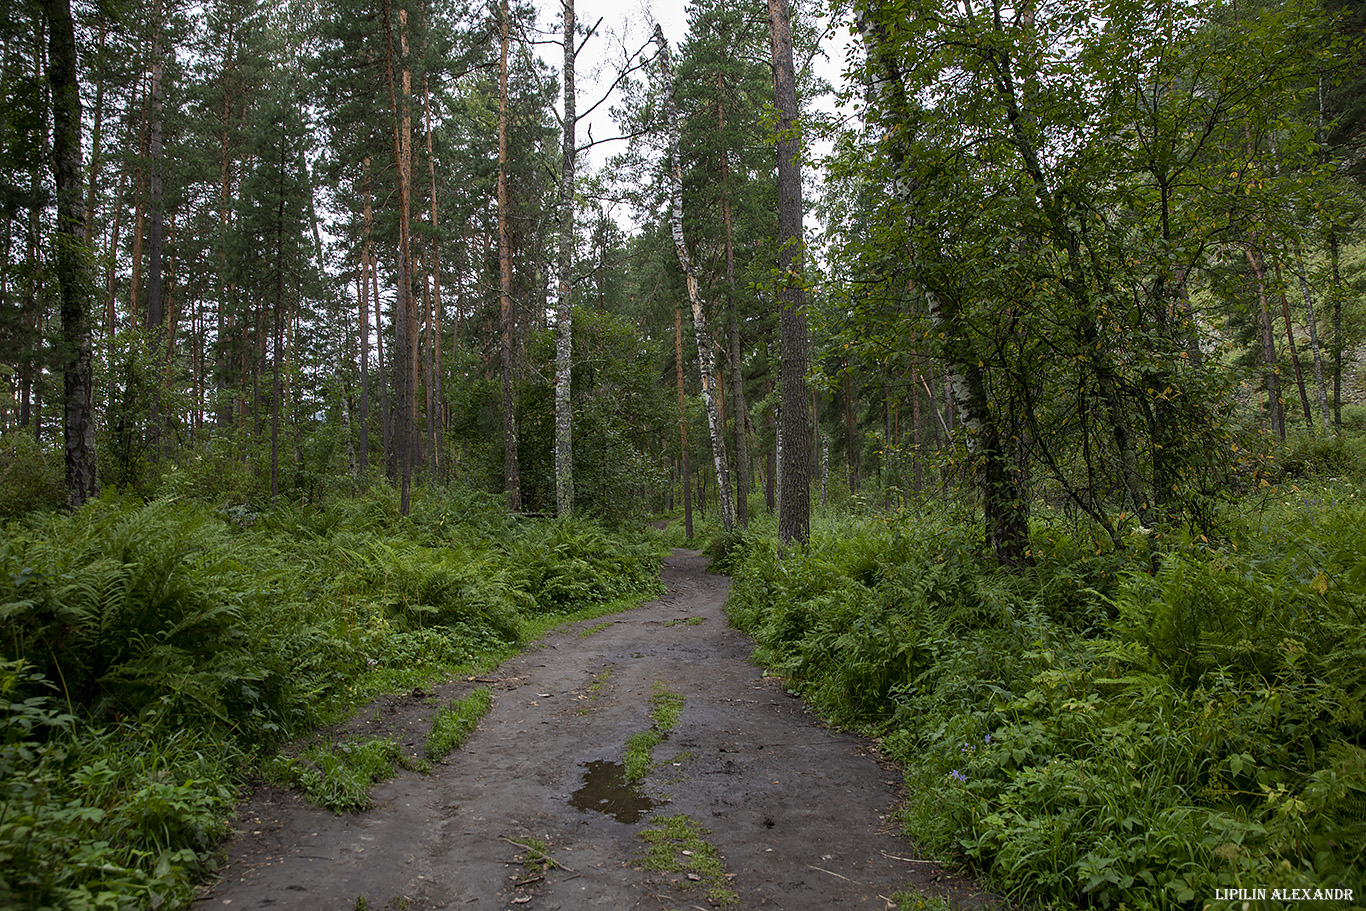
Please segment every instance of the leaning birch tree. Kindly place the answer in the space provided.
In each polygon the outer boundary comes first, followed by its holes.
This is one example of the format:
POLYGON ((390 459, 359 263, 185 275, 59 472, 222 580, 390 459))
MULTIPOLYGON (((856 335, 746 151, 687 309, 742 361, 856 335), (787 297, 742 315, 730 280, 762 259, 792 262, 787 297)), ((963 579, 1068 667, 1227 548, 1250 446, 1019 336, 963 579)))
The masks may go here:
POLYGON ((682 173, 680 164, 678 115, 676 110, 669 48, 661 27, 656 23, 654 37, 659 49, 659 56, 664 84, 663 98, 670 159, 668 170, 671 190, 671 222, 674 244, 685 280, 694 319, 694 328, 698 351, 702 390, 717 478, 718 502, 724 529, 729 532, 735 525, 719 403, 716 393, 716 367, 713 343, 707 325, 702 297, 693 262, 688 250, 683 231, 682 173))

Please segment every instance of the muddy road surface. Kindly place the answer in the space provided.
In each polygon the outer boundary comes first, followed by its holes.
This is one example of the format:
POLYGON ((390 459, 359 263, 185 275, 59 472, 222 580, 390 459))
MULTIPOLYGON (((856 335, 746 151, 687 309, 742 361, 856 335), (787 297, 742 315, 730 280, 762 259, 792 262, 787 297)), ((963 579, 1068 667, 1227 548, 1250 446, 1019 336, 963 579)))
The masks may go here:
POLYGON ((894 908, 893 894, 904 890, 947 898, 958 908, 998 906, 970 883, 920 858, 892 821, 901 785, 900 773, 880 762, 870 741, 824 728, 775 681, 749 662, 750 641, 727 625, 722 609, 730 580, 707 572, 705 560, 696 552, 674 551, 664 569, 665 596, 632 611, 566 627, 480 681, 460 681, 434 691, 389 700, 356 717, 357 730, 381 726, 418 746, 436 704, 482 683, 494 689, 493 706, 467 744, 425 775, 407 772, 375 789, 372 809, 344 816, 311 807, 291 793, 263 787, 242 807, 220 881, 205 891, 198 909, 371 909, 534 909, 783 909, 787 911, 894 908), (652 770, 636 788, 623 785, 620 766, 629 737, 651 729, 651 697, 663 690, 683 697, 677 725, 654 749, 652 770), (689 838, 668 843, 659 832, 669 828, 689 838), (647 860, 652 844, 674 863, 647 860))

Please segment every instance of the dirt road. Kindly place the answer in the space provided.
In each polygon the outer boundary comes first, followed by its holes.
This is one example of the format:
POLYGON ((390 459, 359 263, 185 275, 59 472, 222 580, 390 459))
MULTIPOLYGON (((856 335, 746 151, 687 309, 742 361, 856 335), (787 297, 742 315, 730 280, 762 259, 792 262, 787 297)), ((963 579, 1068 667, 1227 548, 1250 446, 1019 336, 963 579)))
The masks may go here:
MULTIPOLYGON (((820 727, 797 700, 748 662, 749 640, 727 626, 722 609, 730 580, 707 573, 701 555, 676 550, 664 569, 665 596, 633 611, 563 629, 493 674, 494 706, 466 745, 427 775, 405 773, 376 789, 373 809, 346 817, 309 807, 289 793, 264 788, 245 806, 221 881, 201 900, 201 909, 536 909, 674 909, 715 907, 704 875, 645 868, 646 833, 682 816, 717 851, 723 869, 720 880, 737 898, 730 908, 814 911, 836 908, 892 909, 891 895, 906 888, 943 896, 968 909, 994 904, 971 884, 919 859, 890 820, 901 784, 897 771, 881 766, 867 741, 820 727), (678 725, 654 751, 655 767, 639 789, 619 788, 615 778, 629 736, 650 729, 650 697, 659 685, 684 697, 678 725), (558 866, 536 861, 545 854, 558 866)), ((383 705, 356 724, 412 725, 409 742, 422 743, 416 725, 431 714, 430 693, 383 705)), ((673 852, 682 864, 705 852, 695 841, 673 852)), ((442 698, 477 684, 464 681, 440 692, 442 698)))

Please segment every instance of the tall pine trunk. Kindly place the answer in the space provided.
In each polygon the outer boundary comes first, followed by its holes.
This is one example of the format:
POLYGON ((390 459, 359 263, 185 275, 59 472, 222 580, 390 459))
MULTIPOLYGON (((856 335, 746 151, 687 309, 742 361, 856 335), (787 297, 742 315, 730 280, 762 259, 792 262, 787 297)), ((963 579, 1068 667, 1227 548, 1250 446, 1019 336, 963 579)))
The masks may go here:
POLYGON ((512 280, 510 238, 508 219, 507 166, 508 160, 508 71, 509 13, 507 0, 503 0, 500 9, 500 54, 498 135, 499 147, 499 164, 497 181, 500 276, 500 314, 501 330, 500 349, 503 415, 504 459, 504 484, 509 511, 521 512, 520 481, 513 393, 514 319, 511 289, 512 280))
MULTIPOLYGON (((725 232, 726 283, 729 354, 735 433, 736 518, 740 528, 748 527, 748 495, 750 487, 750 455, 748 441, 749 417, 744 388, 738 310, 735 289, 735 263, 730 191, 729 148, 723 148, 721 153, 722 195, 723 220, 725 232)), ((720 135, 725 136, 725 122, 723 102, 724 78, 718 73, 717 80, 718 95, 717 104, 718 130, 720 135)))
POLYGON ((49 58, 48 77, 52 95, 53 127, 53 161, 57 206, 56 248, 62 337, 65 349, 64 398, 65 478, 68 505, 75 510, 97 493, 93 404, 93 365, 88 312, 90 285, 87 269, 88 252, 81 240, 84 229, 81 170, 81 119, 75 31, 69 0, 42 0, 49 36, 49 58))
POLYGON ((400 513, 408 515, 413 462, 416 421, 417 326, 416 305, 412 291, 410 237, 411 196, 411 72, 409 59, 406 10, 399 8, 401 97, 395 85, 394 46, 390 13, 390 3, 386 0, 383 11, 386 31, 388 56, 386 60, 391 106, 399 208, 399 248, 397 262, 397 289, 394 318, 395 335, 393 352, 395 395, 393 440, 400 491, 400 513))
POLYGON ((574 248, 576 141, 576 109, 575 86, 576 47, 574 0, 562 0, 563 28, 563 129, 562 162, 559 191, 559 251, 556 322, 555 413, 555 466, 557 515, 564 516, 572 515, 574 503, 572 413, 572 263, 574 248))
POLYGON ((429 83, 424 75, 424 97, 429 184, 431 237, 429 250, 432 297, 433 335, 429 342, 431 362, 431 396, 429 426, 435 428, 431 433, 432 458, 436 469, 444 477, 446 470, 444 409, 443 398, 443 319, 440 278, 440 247, 438 231, 438 204, 429 83))
POLYGON ((812 435, 810 397, 805 377, 807 366, 807 336, 802 287, 802 217, 800 143, 794 127, 798 112, 790 14, 787 0, 769 0, 775 99, 778 116, 778 181, 779 273, 781 282, 778 294, 781 350, 780 371, 780 391, 783 446, 778 507, 780 538, 786 542, 806 542, 809 536, 812 435))

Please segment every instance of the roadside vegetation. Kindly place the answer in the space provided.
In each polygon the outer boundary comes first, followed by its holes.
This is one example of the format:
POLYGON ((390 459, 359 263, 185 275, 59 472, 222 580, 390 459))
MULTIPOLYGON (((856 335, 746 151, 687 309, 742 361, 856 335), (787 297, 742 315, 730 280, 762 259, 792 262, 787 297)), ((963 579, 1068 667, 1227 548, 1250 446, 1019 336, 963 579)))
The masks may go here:
POLYGON ((1221 888, 1349 889, 1366 892, 1366 481, 1362 440, 1293 441, 1213 509, 1206 531, 1145 527, 1123 516, 1120 543, 1059 511, 1034 507, 1027 566, 1016 573, 1001 569, 971 518, 942 497, 928 496, 894 512, 828 513, 814 525, 809 549, 780 551, 771 530, 712 538, 711 549, 735 577, 728 615, 757 640, 756 660, 837 722, 879 736, 884 752, 905 767, 908 796, 902 818, 907 835, 942 859, 965 863, 1020 900, 1058 907, 1198 908, 1221 888))
MULTIPOLYGON (((179 906, 193 898, 193 882, 209 870, 230 809, 250 777, 265 769, 337 808, 364 806, 372 781, 390 775, 402 756, 397 743, 380 739, 319 745, 299 763, 278 759, 278 750, 379 696, 489 668, 534 636, 563 620, 594 615, 657 591, 660 550, 644 536, 608 532, 590 520, 544 521, 512 518, 496 498, 455 488, 417 490, 409 517, 400 517, 396 494, 381 484, 363 496, 334 499, 318 507, 222 508, 171 498, 146 502, 108 497, 71 514, 36 514, 6 526, 0 558, 0 607, 7 656, 0 666, 0 900, 4 907, 113 908, 179 906)), ((455 746, 481 713, 477 695, 436 728, 426 750, 433 761, 455 746)))

